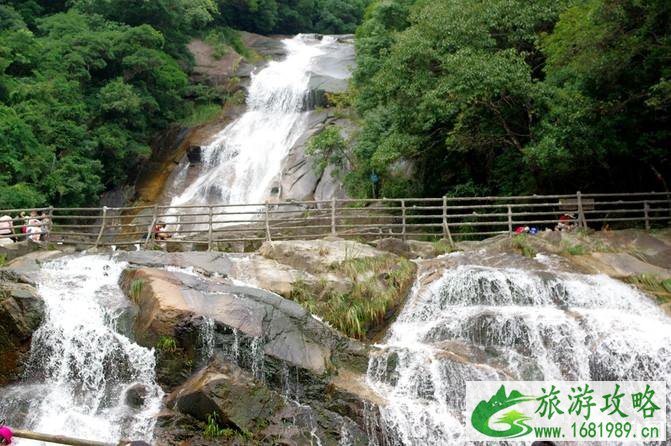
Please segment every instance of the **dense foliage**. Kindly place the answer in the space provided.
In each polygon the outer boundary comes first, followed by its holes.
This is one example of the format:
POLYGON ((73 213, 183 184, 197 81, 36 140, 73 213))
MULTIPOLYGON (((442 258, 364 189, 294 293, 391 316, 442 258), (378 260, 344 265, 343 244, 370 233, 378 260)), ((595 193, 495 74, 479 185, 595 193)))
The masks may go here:
POLYGON ((206 86, 190 84, 187 74, 191 61, 185 45, 190 38, 218 32, 236 47, 241 45, 237 33, 221 24, 251 30, 280 32, 309 31, 350 31, 363 11, 362 0, 300 0, 292 2, 269 0, 68 0, 0 0, 0 208, 43 205, 76 206, 96 204, 101 192, 133 182, 142 163, 150 154, 149 143, 153 135, 179 119, 188 124, 217 114, 222 96, 206 86))
POLYGON ((353 33, 362 18, 364 9, 370 0, 217 0, 221 13, 217 19, 218 23, 239 29, 262 33, 272 33, 291 34, 303 32, 316 32, 328 34, 353 33))
POLYGON ((355 192, 369 193, 368 178, 373 172, 380 176, 382 195, 507 194, 585 190, 664 190, 671 174, 670 123, 671 88, 671 3, 663 0, 539 0, 532 2, 521 0, 379 0, 371 6, 357 33, 358 64, 353 90, 363 126, 355 152, 355 171, 348 180, 355 192), (407 175, 407 165, 414 166, 415 174, 407 175))

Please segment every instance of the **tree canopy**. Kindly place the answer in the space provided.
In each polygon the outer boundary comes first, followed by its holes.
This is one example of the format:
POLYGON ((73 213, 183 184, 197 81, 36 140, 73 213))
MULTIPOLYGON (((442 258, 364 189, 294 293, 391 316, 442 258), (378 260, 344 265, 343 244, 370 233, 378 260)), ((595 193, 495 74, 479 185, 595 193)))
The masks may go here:
POLYGON ((361 186, 372 171, 380 174, 383 195, 507 194, 585 190, 662 190, 671 171, 669 144, 669 104, 671 60, 671 3, 662 1, 606 0, 573 1, 541 0, 530 2, 519 0, 387 0, 374 2, 357 32, 357 67, 354 82, 357 109, 364 123, 355 152, 357 169, 348 179, 355 192, 366 193, 370 188, 361 186), (410 178, 398 174, 398 163, 413 163, 417 174, 410 178))
POLYGON ((191 85, 188 76, 191 61, 185 45, 194 36, 200 36, 212 29, 220 29, 224 35, 237 39, 237 35, 229 27, 265 32, 351 32, 363 13, 364 0, 157 0, 137 2, 129 0, 0 0, 0 208, 23 207, 48 204, 59 206, 95 205, 101 192, 133 182, 143 161, 150 155, 149 143, 153 135, 184 117, 186 112, 202 102, 204 107, 221 98, 205 85, 191 85))

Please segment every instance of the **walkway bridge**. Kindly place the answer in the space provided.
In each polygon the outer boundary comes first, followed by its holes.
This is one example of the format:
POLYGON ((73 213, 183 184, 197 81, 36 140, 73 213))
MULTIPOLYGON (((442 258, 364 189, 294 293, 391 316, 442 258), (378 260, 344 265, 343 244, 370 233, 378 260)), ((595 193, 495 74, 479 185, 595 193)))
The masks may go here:
POLYGON ((154 244, 183 245, 170 247, 175 250, 227 250, 235 243, 254 247, 267 240, 311 239, 332 236, 361 240, 370 240, 385 237, 426 240, 446 239, 450 244, 460 240, 475 240, 501 234, 513 234, 518 226, 536 227, 540 231, 556 227, 561 215, 570 214, 574 227, 600 229, 606 226, 615 229, 634 227, 649 229, 668 226, 671 222, 671 194, 665 192, 577 194, 553 195, 416 198, 374 199, 335 199, 328 201, 300 201, 218 205, 106 207, 96 208, 50 208, 0 210, 0 215, 12 215, 16 240, 30 236, 20 228, 37 226, 36 222, 19 216, 22 211, 27 215, 34 210, 48 218, 48 242, 84 245, 152 248, 154 244), (164 225, 160 233, 168 239, 160 242, 155 238, 157 225, 164 225))

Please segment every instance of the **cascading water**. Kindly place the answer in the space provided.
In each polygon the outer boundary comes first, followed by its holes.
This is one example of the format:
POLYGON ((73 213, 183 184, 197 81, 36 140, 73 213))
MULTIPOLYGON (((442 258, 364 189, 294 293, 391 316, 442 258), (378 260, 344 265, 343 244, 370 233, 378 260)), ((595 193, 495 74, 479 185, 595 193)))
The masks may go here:
POLYGON ((462 265, 445 273, 441 278, 424 289, 419 278, 408 302, 392 327, 380 351, 370 360, 367 380, 370 385, 388 400, 388 405, 381 408, 382 423, 386 433, 386 443, 397 445, 453 444, 461 438, 464 422, 465 381, 486 380, 655 380, 671 382, 671 319, 650 299, 632 287, 607 277, 563 273, 551 274, 540 272, 462 265))
MULTIPOLYGON (((202 169, 199 177, 180 194, 172 200, 171 205, 244 204, 263 203, 268 195, 271 183, 280 173, 282 162, 291 147, 308 128, 308 112, 304 111, 309 91, 309 84, 316 58, 342 46, 334 37, 325 36, 320 39, 310 35, 298 35, 294 38, 282 40, 288 54, 283 61, 272 61, 262 70, 252 78, 247 101, 248 111, 218 134, 213 142, 202 150, 202 169)), ((328 73, 334 76, 350 76, 347 69, 341 73, 328 73)))
POLYGON ((10 425, 40 432, 65 435, 102 441, 115 442, 122 438, 151 441, 156 415, 160 408, 162 391, 155 381, 155 360, 153 352, 136 344, 120 332, 132 307, 119 288, 117 282, 125 264, 105 256, 70 256, 43 265, 37 289, 45 302, 45 320, 33 337, 28 368, 30 378, 19 384, 3 389, 3 397, 0 403, 0 417, 5 417, 10 425), (130 407, 125 400, 126 390, 137 385, 145 395, 140 407, 130 407))

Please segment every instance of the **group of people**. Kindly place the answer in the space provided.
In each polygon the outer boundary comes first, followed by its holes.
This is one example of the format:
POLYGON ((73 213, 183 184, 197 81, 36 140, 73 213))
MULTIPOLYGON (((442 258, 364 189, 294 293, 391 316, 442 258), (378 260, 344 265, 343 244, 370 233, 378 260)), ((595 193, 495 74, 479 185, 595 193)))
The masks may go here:
POLYGON ((21 212, 18 217, 13 218, 9 215, 4 215, 0 217, 0 244, 6 244, 20 241, 25 239, 29 239, 36 242, 47 240, 51 225, 51 221, 47 213, 43 212, 39 215, 37 211, 33 210, 27 216, 25 212, 21 212))
MULTIPOLYGON (((577 226, 575 220, 575 215, 566 213, 561 215, 557 224, 554 229, 555 231, 566 232, 570 232, 574 230, 577 226)), ((524 226, 520 226, 515 229, 515 234, 521 234, 526 233, 531 235, 535 235, 541 230, 535 227, 524 226)), ((547 228, 543 231, 547 232, 551 232, 553 230, 551 228, 547 228)))

